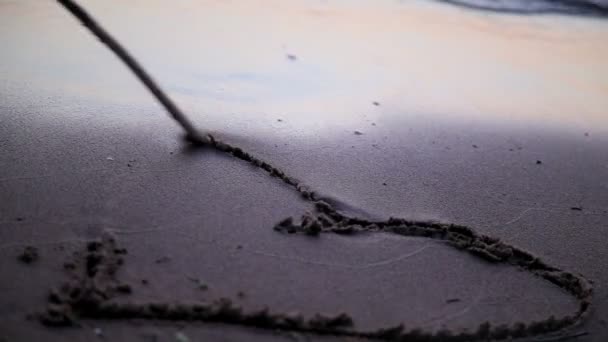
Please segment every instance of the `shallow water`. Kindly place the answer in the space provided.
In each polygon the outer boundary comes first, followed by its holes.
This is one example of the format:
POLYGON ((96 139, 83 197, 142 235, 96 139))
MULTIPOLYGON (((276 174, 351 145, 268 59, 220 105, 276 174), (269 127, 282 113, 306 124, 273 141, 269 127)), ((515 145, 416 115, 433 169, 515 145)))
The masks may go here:
POLYGON ((574 1, 564 0, 471 0, 438 0, 444 3, 451 4, 471 9, 523 15, 528 14, 532 15, 545 14, 580 15, 585 15, 601 17, 606 17, 608 14, 608 1, 604 0, 576 0, 574 1))

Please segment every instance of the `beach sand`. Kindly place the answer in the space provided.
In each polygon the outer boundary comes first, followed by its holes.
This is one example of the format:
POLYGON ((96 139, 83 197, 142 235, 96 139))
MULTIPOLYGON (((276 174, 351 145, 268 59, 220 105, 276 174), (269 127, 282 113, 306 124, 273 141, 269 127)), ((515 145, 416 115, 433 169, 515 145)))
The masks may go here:
POLYGON ((7 30, 0 30, 0 160, 0 340, 205 340, 343 340, 327 334, 374 332, 399 325, 429 333, 475 331, 486 321, 492 326, 524 324, 575 315, 581 307, 581 298, 500 254, 499 263, 452 244, 449 223, 469 227, 477 234, 499 239, 504 247, 522 249, 551 267, 579 277, 593 288, 589 309, 576 325, 548 336, 584 341, 604 341, 608 334, 606 225, 608 221, 608 46, 608 23, 595 17, 504 15, 427 2, 265 2, 261 4, 208 1, 197 4, 134 3, 125 9, 113 2, 82 1, 144 64, 195 123, 226 142, 239 147, 308 188, 300 191, 242 158, 210 148, 196 149, 182 141, 182 132, 116 58, 54 2, 0 2, 0 18, 7 30), (93 278, 115 306, 113 316, 96 307, 88 317, 72 316, 71 328, 42 325, 54 289, 68 308, 75 304, 63 298, 62 289, 85 288, 93 278), (362 221, 347 225, 335 218, 317 233, 313 228, 273 229, 285 218, 318 217, 321 199, 342 216, 362 221), (231 312, 204 322, 187 313, 202 302, 231 312), (447 223, 431 237, 404 231, 413 219, 424 227, 432 222, 447 223), (169 304, 171 314, 149 314, 140 310, 151 303, 169 304), (304 318, 291 329, 272 325, 286 316, 304 318), (102 256, 99 273, 85 275, 95 252, 102 256), (374 227, 369 222, 388 222, 390 217, 408 219, 374 227), (104 242, 91 251, 91 241, 104 242))

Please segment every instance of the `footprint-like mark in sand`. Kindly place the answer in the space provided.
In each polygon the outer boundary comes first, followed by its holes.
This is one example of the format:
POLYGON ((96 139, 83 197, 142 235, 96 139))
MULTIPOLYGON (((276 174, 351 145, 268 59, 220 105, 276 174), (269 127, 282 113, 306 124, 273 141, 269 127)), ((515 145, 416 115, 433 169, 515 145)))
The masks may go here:
POLYGON ((105 44, 122 59, 161 102, 172 116, 186 130, 189 139, 197 149, 212 148, 249 163, 282 181, 314 206, 314 211, 297 218, 286 218, 273 228, 279 233, 316 236, 323 234, 353 235, 378 232, 440 240, 462 251, 494 264, 512 266, 545 280, 564 290, 579 302, 575 311, 561 317, 550 316, 542 320, 495 326, 482 322, 474 332, 441 330, 432 333, 419 328, 406 328, 403 324, 367 331, 357 330, 350 314, 325 315, 317 314, 310 317, 273 311, 267 308, 255 311, 246 311, 227 298, 220 298, 210 303, 180 304, 158 302, 140 303, 125 303, 114 301, 117 296, 131 293, 131 286, 121 281, 117 274, 123 263, 126 249, 119 247, 112 236, 89 242, 84 253, 76 253, 75 258, 64 265, 70 275, 68 281, 49 294, 47 310, 39 316, 46 325, 71 325, 80 318, 95 319, 156 319, 222 322, 263 328, 378 339, 417 341, 466 341, 515 338, 540 335, 561 330, 581 322, 588 315, 593 288, 583 276, 567 272, 544 262, 532 254, 494 238, 476 233, 473 229, 460 225, 394 218, 384 221, 373 221, 344 214, 328 201, 278 168, 237 147, 221 141, 210 135, 203 137, 131 56, 80 7, 70 0, 58 0, 105 44))

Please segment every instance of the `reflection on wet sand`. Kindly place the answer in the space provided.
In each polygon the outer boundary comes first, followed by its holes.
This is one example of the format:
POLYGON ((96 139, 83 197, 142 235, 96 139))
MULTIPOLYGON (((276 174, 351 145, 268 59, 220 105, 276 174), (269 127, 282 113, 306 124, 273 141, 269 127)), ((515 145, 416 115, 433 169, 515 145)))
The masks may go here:
MULTIPOLYGON (((563 125, 589 124, 607 128, 605 110, 608 106, 608 45, 608 22, 587 18, 555 16, 502 16, 420 1, 406 2, 345 2, 273 1, 262 4, 209 1, 168 5, 159 1, 118 5, 113 2, 82 1, 140 59, 189 112, 219 127, 223 122, 251 122, 254 130, 256 118, 279 115, 312 131, 358 118, 354 114, 369 112, 371 116, 389 116, 422 113, 432 120, 471 118, 496 121, 518 120, 563 125), (373 109, 372 101, 379 101, 383 106, 373 109)), ((54 93, 112 103, 150 104, 147 95, 110 55, 52 3, 28 1, 15 3, 3 1, 2 22, 13 28, 0 32, 4 63, 0 70, 5 80, 4 96, 20 97, 26 78, 37 80, 26 85, 37 94, 54 93)))

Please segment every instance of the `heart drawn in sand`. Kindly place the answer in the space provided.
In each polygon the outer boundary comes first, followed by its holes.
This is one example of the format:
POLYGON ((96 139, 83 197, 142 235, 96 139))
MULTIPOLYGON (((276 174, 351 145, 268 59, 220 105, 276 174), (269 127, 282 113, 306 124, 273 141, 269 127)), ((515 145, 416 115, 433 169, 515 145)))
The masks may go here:
POLYGON ((64 264, 70 276, 68 281, 49 295, 47 310, 39 316, 46 325, 73 325, 79 318, 96 319, 156 319, 218 322, 263 328, 378 339, 417 341, 465 341, 514 338, 539 335, 557 331, 577 324, 588 314, 593 288, 585 278, 549 265, 530 253, 491 237, 479 234, 469 227, 460 225, 393 218, 386 221, 372 221, 347 215, 338 211, 333 205, 297 180, 286 175, 283 171, 239 148, 197 131, 187 118, 134 59, 82 8, 70 0, 57 0, 121 59, 148 88, 186 132, 188 141, 197 148, 212 148, 260 168, 298 192, 303 199, 314 205, 314 212, 305 214, 299 219, 287 218, 273 227, 277 232, 298 235, 343 234, 350 235, 378 232, 440 240, 462 251, 494 264, 515 267, 547 281, 564 290, 579 302, 576 311, 562 317, 551 316, 539 321, 497 326, 482 322, 474 332, 464 331, 456 333, 450 331, 426 332, 419 328, 406 328, 403 324, 367 331, 358 330, 354 325, 353 318, 349 314, 327 315, 317 314, 311 317, 272 311, 267 308, 255 311, 245 311, 228 298, 220 298, 210 303, 184 304, 171 304, 160 302, 136 303, 120 303, 112 300, 121 294, 128 294, 133 290, 130 286, 121 282, 118 272, 123 264, 126 251, 111 237, 89 242, 84 253, 77 253, 75 259, 64 264))
POLYGON ((475 331, 452 332, 444 329, 433 333, 417 328, 406 328, 403 324, 367 331, 356 330, 353 319, 349 314, 303 316, 299 314, 275 312, 268 308, 254 311, 247 311, 235 304, 233 300, 223 297, 209 303, 181 304, 159 302, 125 303, 114 301, 117 296, 131 292, 131 287, 121 282, 118 272, 124 261, 126 250, 121 248, 112 236, 88 243, 86 252, 77 254, 75 260, 67 264, 71 280, 50 294, 48 310, 40 316, 43 323, 51 325, 72 325, 78 318, 97 319, 156 319, 218 322, 265 328, 390 340, 459 341, 516 338, 550 333, 575 325, 587 315, 592 294, 592 286, 582 276, 573 274, 547 264, 530 253, 491 237, 479 234, 467 226, 426 221, 414 221, 398 218, 391 218, 385 221, 372 221, 346 215, 295 179, 287 176, 284 172, 239 148, 220 141, 210 135, 208 145, 198 148, 213 148, 262 169, 300 194, 302 199, 312 204, 314 208, 313 212, 304 214, 299 219, 287 218, 275 225, 274 230, 284 234, 316 236, 323 234, 353 235, 377 232, 440 240, 455 248, 492 264, 515 267, 554 284, 578 300, 578 307, 576 311, 562 317, 551 316, 539 321, 493 326, 486 322, 479 325, 475 331))

